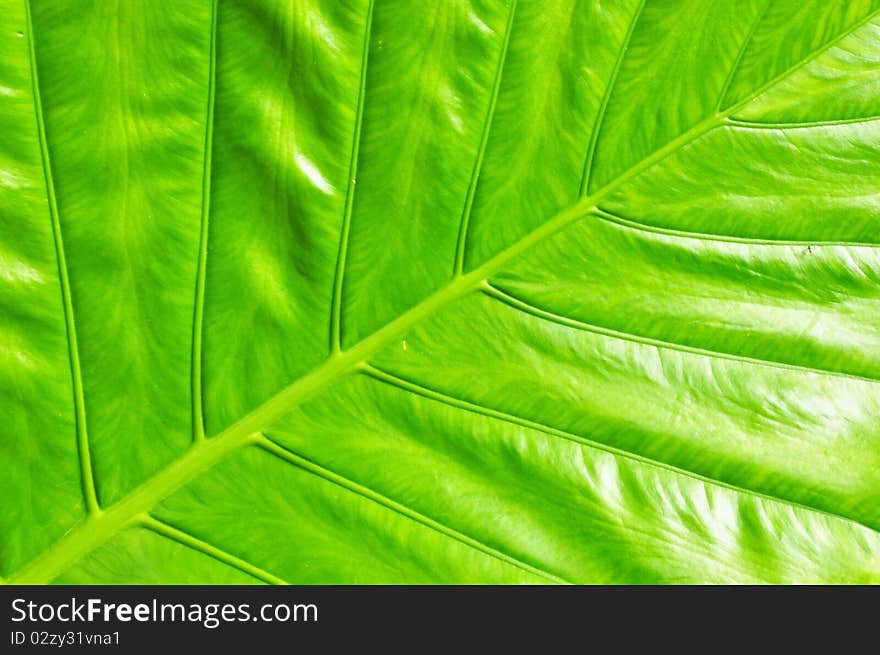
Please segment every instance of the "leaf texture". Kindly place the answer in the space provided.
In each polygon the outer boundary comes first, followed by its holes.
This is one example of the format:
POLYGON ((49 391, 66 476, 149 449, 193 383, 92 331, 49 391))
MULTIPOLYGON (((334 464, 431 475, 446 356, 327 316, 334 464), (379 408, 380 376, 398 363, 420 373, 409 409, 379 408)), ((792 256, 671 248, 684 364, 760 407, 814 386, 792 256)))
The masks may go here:
POLYGON ((0 462, 0 575, 9 583, 877 583, 880 573, 880 5, 876 0, 769 2, 541 0, 153 0, 149 2, 0 0, 0 462))

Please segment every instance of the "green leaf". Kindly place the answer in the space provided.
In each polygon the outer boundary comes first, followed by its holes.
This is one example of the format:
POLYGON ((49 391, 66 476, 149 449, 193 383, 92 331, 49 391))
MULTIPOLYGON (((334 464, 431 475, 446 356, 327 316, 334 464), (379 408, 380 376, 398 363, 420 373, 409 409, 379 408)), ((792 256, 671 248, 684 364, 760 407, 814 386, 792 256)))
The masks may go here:
POLYGON ((880 576, 880 1, 546 0, 218 0, 0 0, 0 494, 0 574, 10 583, 702 583, 879 582, 880 576))

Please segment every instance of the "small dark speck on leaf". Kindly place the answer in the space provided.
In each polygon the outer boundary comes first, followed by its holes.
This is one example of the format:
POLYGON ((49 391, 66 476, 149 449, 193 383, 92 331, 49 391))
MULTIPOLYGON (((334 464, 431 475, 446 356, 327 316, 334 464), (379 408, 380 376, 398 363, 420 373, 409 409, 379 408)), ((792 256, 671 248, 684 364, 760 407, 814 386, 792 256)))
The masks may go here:
POLYGON ((812 249, 810 245, 809 244, 806 248, 806 253, 811 254, 812 254, 812 249))
POLYGON ((17 37, 19 38, 23 38, 24 34, 22 31, 18 31, 17 33, 17 37))

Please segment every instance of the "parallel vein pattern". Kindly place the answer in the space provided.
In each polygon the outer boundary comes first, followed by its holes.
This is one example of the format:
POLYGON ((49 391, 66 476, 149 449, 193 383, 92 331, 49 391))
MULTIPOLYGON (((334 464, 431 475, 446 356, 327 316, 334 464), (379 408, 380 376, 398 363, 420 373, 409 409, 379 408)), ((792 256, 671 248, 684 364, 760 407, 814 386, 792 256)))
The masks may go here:
MULTIPOLYGON (((725 485, 717 480, 702 477, 694 473, 665 464, 659 461, 642 458, 631 452, 611 447, 596 441, 546 425, 500 412, 426 388, 391 374, 374 366, 368 365, 363 369, 367 375, 385 383, 453 407, 495 418, 589 446, 610 452, 616 455, 654 466, 664 467, 682 475, 715 485, 727 486, 737 492, 760 496, 753 490, 725 485)), ((797 506, 797 504, 783 498, 767 497, 786 504, 797 506)), ((804 509, 817 509, 808 507, 804 509)))
MULTIPOLYGON (((880 90, 875 85, 879 3, 689 3, 638 2, 461 0, 403 6, 386 0, 254 2, 199 7, 198 18, 142 16, 104 4, 94 20, 113 20, 120 34, 161 25, 198 65, 188 78, 171 51, 156 50, 142 66, 118 56, 114 65, 175 79, 160 92, 177 103, 137 106, 120 68, 107 78, 107 106, 88 107, 57 83, 46 86, 46 126, 39 128, 49 209, 59 244, 67 206, 79 256, 66 270, 59 247, 59 281, 68 310, 96 307, 94 273, 115 270, 85 256, 86 231, 72 220, 86 202, 112 198, 124 235, 109 247, 110 261, 123 261, 151 241, 144 215, 170 226, 163 202, 151 195, 149 148, 168 154, 170 195, 181 200, 174 256, 186 263, 154 307, 195 283, 189 379, 195 441, 185 449, 170 437, 160 458, 144 455, 136 437, 123 469, 109 469, 109 436, 140 415, 112 421, 113 412, 152 395, 117 387, 118 401, 108 401, 104 372, 92 346, 79 394, 103 419, 96 477, 104 506, 55 542, 26 555, 0 551, 0 572, 11 582, 130 582, 124 562, 140 561, 174 581, 345 582, 876 582, 880 577, 880 261, 876 176, 880 90), (79 160, 63 134, 88 108, 101 123, 127 125, 123 140, 86 145, 79 160), (105 161, 124 165, 108 196, 75 178, 75 162, 92 171, 105 161), (54 193, 48 168, 49 154, 60 172, 54 193), (174 113, 177 124, 148 121, 174 113)), ((46 11, 35 22, 37 61, 59 80, 59 51, 72 10, 46 11)), ((119 350, 132 365, 154 354, 178 323, 146 328, 119 350)), ((169 405, 138 427, 177 425, 182 404, 169 405)), ((150 274, 121 276, 140 298, 150 274)))

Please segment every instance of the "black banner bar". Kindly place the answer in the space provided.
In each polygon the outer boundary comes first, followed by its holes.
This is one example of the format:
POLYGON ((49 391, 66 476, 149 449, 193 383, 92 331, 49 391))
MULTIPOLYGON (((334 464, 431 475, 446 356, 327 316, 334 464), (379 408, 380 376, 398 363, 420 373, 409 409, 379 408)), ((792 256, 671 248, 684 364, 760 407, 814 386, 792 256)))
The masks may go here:
POLYGON ((420 652, 428 641, 433 647, 463 645, 479 638, 495 644, 523 647, 527 644, 580 643, 585 651, 607 652, 598 646, 610 639, 621 646, 644 641, 674 645, 694 640, 697 633, 714 634, 714 646, 742 641, 746 645, 766 634, 795 637, 841 626, 837 643, 841 647, 863 631, 876 646, 879 587, 447 587, 250 587, 168 586, 154 587, 96 586, 16 587, 0 587, 0 602, 4 604, 5 632, 0 640, 0 652, 98 651, 139 652, 157 648, 221 648, 223 652, 238 652, 258 646, 257 652, 292 652, 308 645, 324 650, 352 644, 352 639, 363 646, 412 646, 412 652, 420 652))

